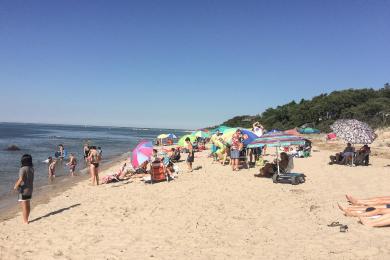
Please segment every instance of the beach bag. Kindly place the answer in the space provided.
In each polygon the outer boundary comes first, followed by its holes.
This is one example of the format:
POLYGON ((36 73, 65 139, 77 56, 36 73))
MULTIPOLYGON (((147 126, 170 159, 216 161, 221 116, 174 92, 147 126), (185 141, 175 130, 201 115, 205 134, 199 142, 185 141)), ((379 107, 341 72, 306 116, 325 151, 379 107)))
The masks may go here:
POLYGON ((263 167, 264 167, 265 163, 263 158, 262 157, 258 157, 260 158, 256 161, 256 166, 263 167))

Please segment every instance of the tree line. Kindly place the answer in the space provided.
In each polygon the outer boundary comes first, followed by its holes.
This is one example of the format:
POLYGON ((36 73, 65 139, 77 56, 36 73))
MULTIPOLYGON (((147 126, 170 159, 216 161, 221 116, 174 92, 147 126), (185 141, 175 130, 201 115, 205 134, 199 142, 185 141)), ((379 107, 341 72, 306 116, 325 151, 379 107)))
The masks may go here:
POLYGON ((371 88, 359 89, 348 89, 340 91, 335 91, 328 94, 323 94, 316 96, 309 100, 302 99, 298 103, 294 101, 274 108, 268 108, 263 113, 256 115, 244 115, 235 117, 223 122, 223 125, 234 127, 244 127, 251 128, 253 122, 258 121, 267 129, 273 129, 284 130, 296 127, 303 127, 307 126, 316 128, 326 132, 330 131, 329 127, 336 119, 356 119, 367 123, 374 128, 382 127, 390 125, 390 84, 386 83, 383 88, 376 90, 371 88))

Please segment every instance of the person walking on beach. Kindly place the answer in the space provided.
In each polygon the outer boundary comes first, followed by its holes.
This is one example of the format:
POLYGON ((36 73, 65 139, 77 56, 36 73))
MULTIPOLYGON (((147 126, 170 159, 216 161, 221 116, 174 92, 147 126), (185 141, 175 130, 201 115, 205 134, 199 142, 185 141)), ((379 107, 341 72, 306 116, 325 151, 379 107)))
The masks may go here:
POLYGON ((187 160, 186 160, 189 172, 193 172, 192 165, 194 161, 194 153, 193 146, 189 137, 188 136, 185 140, 185 141, 187 145, 188 155, 187 160))
POLYGON ((99 163, 101 160, 101 156, 98 151, 97 152, 96 146, 91 146, 88 158, 89 163, 90 161, 90 166, 91 184, 94 185, 99 185, 99 180, 98 171, 99 163))
POLYGON ((24 154, 21 159, 21 167, 19 171, 19 177, 14 186, 14 190, 19 192, 18 196, 18 200, 21 204, 22 211, 23 223, 27 224, 29 223, 28 218, 29 220, 30 208, 30 201, 32 197, 33 187, 34 175, 34 171, 31 154, 24 154))
POLYGON ((239 163, 240 151, 241 151, 243 147, 243 143, 241 141, 241 132, 238 128, 234 134, 233 133, 231 144, 231 152, 230 154, 232 162, 232 170, 234 171, 238 171, 239 169, 239 163))
POLYGON ((69 162, 67 163, 67 167, 68 166, 70 171, 70 175, 73 177, 75 172, 76 164, 77 166, 77 161, 73 153, 71 153, 69 158, 69 162))

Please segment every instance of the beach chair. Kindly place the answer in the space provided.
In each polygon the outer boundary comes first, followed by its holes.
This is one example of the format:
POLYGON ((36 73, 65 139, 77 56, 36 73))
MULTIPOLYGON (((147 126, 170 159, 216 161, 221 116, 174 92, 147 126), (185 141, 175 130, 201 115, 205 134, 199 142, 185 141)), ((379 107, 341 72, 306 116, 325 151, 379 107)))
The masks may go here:
POLYGON ((305 182, 305 175, 300 173, 291 173, 291 171, 294 167, 293 157, 291 155, 289 158, 289 162, 285 170, 281 168, 278 170, 280 171, 275 173, 272 177, 274 183, 289 183, 293 185, 297 185, 305 182))
POLYGON ((162 161, 158 160, 155 161, 151 163, 151 168, 150 172, 151 174, 151 178, 150 182, 153 184, 154 182, 169 181, 169 177, 167 173, 164 165, 162 161))

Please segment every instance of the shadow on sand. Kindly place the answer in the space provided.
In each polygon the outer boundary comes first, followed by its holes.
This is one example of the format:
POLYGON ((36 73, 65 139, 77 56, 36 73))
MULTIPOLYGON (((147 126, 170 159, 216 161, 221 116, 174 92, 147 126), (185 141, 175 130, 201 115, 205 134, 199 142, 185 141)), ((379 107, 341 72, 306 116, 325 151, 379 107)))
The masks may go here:
POLYGON ((81 205, 80 203, 76 204, 75 204, 68 207, 57 210, 49 213, 43 216, 37 218, 30 221, 28 222, 30 223, 38 221, 44 218, 46 218, 53 215, 59 214, 67 210, 70 210, 72 208, 77 207, 81 205))

